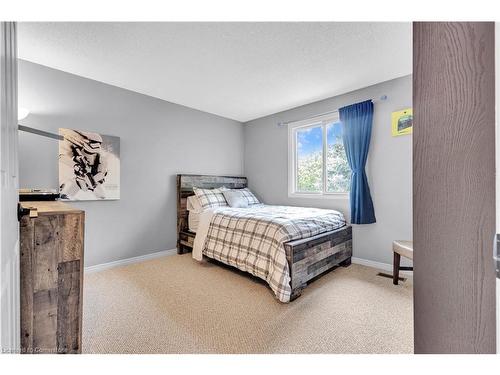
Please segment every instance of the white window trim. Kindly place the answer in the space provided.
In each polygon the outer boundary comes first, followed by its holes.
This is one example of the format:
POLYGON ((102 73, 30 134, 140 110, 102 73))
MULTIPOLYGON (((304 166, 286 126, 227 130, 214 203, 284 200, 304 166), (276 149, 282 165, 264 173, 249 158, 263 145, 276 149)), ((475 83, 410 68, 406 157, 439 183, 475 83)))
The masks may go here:
MULTIPOLYGON (((295 198, 331 199, 349 199, 349 192, 326 192, 327 176, 326 168, 323 168, 323 192, 296 192, 296 175, 297 155, 295 151, 296 149, 296 130, 302 128, 306 128, 339 121, 339 117, 338 113, 334 113, 312 119, 294 122, 288 124, 288 197, 295 198)), ((327 139, 326 134, 326 127, 323 127, 323 165, 326 165, 326 156, 325 152, 327 139)))

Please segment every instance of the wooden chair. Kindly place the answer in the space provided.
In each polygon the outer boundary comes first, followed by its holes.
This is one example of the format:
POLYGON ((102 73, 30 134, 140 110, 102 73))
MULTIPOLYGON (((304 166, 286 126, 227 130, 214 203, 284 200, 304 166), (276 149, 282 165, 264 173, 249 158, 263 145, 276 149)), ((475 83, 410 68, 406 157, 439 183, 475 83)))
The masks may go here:
POLYGON ((413 241, 408 241, 398 240, 393 242, 393 251, 394 255, 393 262, 393 284, 398 286, 399 276, 399 270, 409 270, 413 271, 413 267, 400 266, 400 262, 401 256, 413 260, 413 241))

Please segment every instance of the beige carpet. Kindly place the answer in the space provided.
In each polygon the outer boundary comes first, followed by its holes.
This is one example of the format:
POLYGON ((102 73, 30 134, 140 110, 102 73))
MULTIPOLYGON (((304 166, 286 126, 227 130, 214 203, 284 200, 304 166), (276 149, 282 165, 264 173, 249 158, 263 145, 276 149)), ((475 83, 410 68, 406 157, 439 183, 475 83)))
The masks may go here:
POLYGON ((275 300, 270 289, 257 279, 229 268, 212 263, 198 264, 187 254, 170 256, 142 263, 84 275, 83 353, 413 353, 412 285, 409 281, 394 287, 390 279, 376 276, 377 270, 354 264, 347 268, 337 268, 309 285, 298 299, 288 304, 283 304, 275 300))

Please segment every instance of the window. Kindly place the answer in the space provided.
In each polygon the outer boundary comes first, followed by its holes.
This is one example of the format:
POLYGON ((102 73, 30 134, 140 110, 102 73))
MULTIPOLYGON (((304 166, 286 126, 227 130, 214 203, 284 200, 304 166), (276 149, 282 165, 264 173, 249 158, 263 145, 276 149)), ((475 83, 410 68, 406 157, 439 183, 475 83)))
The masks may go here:
POLYGON ((289 124, 289 196, 315 197, 322 196, 328 197, 335 196, 346 196, 349 191, 351 172, 347 160, 342 140, 342 128, 337 114, 329 117, 320 118, 314 121, 302 121, 289 124))

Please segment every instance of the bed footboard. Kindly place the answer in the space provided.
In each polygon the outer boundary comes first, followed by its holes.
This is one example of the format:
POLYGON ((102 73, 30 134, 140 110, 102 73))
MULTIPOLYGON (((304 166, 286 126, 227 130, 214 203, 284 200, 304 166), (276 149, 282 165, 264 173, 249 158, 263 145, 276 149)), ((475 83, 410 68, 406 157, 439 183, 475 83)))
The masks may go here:
POLYGON ((304 239, 288 242, 284 244, 290 273, 292 293, 291 300, 296 299, 307 285, 310 280, 327 271, 336 266, 347 266, 351 264, 352 250, 352 226, 346 226, 337 230, 320 234, 316 236, 304 239))

